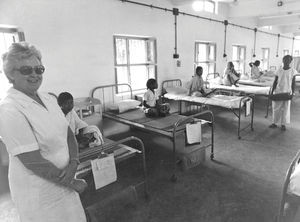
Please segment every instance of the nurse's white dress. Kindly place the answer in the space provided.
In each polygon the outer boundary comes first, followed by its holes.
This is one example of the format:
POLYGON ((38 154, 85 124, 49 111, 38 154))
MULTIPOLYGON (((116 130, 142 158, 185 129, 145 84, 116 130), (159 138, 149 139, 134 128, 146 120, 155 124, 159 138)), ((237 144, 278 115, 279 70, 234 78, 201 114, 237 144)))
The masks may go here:
POLYGON ((78 222, 82 222, 86 221, 85 215, 78 193, 71 189, 61 186, 37 176, 22 164, 16 155, 36 150, 40 150, 42 156, 61 169, 67 166, 69 162, 69 154, 67 142, 67 135, 68 123, 60 108, 57 104, 55 98, 45 93, 39 93, 39 96, 45 105, 46 108, 16 89, 12 88, 8 90, 7 97, 0 103, 0 133, 6 146, 10 156, 9 171, 9 180, 11 195, 19 213, 22 222, 63 222, 67 221, 78 222))

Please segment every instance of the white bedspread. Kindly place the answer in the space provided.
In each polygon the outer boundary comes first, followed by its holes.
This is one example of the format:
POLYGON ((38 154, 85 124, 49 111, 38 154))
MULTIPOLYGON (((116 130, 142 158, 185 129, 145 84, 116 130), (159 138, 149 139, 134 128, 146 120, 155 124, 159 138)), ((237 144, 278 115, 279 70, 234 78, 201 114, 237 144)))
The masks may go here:
MULTIPOLYGON (((167 93, 163 96, 166 98, 173 100, 177 100, 191 102, 202 104, 209 105, 217 106, 226 108, 235 109, 239 108, 240 104, 240 100, 241 101, 243 97, 239 96, 216 95, 214 95, 210 97, 196 97, 192 96, 180 95, 179 94, 175 95, 170 93, 167 93)), ((245 104, 243 100, 241 105, 245 104)))
POLYGON ((269 86, 269 87, 273 85, 274 77, 264 77, 266 78, 256 79, 239 80, 238 83, 244 85, 258 86, 263 87, 269 86))
POLYGON ((210 88, 215 89, 223 89, 232 91, 237 92, 243 92, 247 94, 265 95, 269 95, 270 87, 271 86, 266 86, 262 87, 258 86, 244 85, 240 84, 239 87, 234 86, 229 86, 217 84, 209 84, 210 88))

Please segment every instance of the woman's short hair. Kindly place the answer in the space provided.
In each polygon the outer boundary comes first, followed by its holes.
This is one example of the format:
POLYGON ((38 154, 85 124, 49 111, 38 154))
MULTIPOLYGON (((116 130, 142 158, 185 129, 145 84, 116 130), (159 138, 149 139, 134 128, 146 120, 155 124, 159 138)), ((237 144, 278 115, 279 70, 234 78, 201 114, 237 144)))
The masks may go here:
POLYGON ((147 89, 153 89, 154 87, 157 83, 157 81, 155 79, 151 78, 149 79, 148 80, 146 84, 147 89))
POLYGON ((57 99, 58 105, 61 106, 67 102, 69 100, 73 100, 73 96, 68 92, 64 92, 60 93, 57 99))
POLYGON ((40 62, 42 57, 40 51, 35 48, 36 47, 30 44, 31 43, 23 42, 19 42, 17 43, 12 43, 7 52, 2 55, 3 65, 3 70, 10 82, 12 81, 10 77, 14 69, 17 62, 31 57, 35 56, 40 62))

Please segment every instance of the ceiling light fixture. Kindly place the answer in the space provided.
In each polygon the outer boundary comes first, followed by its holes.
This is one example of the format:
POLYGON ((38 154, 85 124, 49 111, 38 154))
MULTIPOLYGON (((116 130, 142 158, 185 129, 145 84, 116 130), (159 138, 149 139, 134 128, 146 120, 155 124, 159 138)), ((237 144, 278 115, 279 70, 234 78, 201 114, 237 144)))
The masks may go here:
POLYGON ((283 6, 283 0, 282 2, 281 0, 277 2, 277 6, 279 7, 283 6))

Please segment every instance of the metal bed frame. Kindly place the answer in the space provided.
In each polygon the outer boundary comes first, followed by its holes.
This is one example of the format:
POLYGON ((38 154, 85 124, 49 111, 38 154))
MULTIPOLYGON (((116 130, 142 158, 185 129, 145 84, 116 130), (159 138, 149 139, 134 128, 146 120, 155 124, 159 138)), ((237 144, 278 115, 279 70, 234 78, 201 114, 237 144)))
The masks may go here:
POLYGON ((278 211, 278 214, 276 218, 276 222, 283 222, 285 221, 283 217, 284 217, 284 206, 286 202, 288 197, 290 194, 287 193, 291 175, 293 172, 296 165, 297 164, 299 163, 300 157, 300 151, 298 151, 298 152, 294 157, 292 161, 289 166, 288 170, 287 170, 282 191, 281 199, 278 211))
MULTIPOLYGON (((268 94, 251 93, 247 93, 246 91, 242 90, 241 91, 238 87, 234 89, 231 90, 234 92, 239 92, 243 94, 244 95, 255 95, 254 99, 257 96, 267 97, 266 112, 265 118, 267 118, 269 114, 269 108, 271 104, 270 96, 272 91, 272 87, 270 87, 268 94)), ((207 77, 206 78, 206 82, 208 83, 210 79, 217 78, 215 77, 220 77, 220 74, 218 73, 208 73, 207 77), (209 78, 212 76, 213 74, 213 78, 209 78)), ((253 85, 254 88, 255 87, 263 87, 261 86, 253 85)), ((248 86, 252 86, 252 85, 249 84, 248 86)), ((244 85, 243 83, 242 85, 244 85)))
MULTIPOLYGON (((133 96, 131 86, 127 84, 113 84, 111 85, 99 86, 92 89, 91 93, 91 97, 100 99, 101 101, 103 113, 103 117, 138 129, 150 133, 155 133, 153 134, 164 136, 168 138, 172 141, 173 161, 173 171, 171 179, 174 183, 177 179, 176 172, 176 166, 177 158, 176 153, 177 147, 176 142, 176 138, 180 135, 185 132, 185 126, 187 123, 191 123, 199 121, 204 121, 200 119, 203 117, 209 118, 205 122, 211 129, 211 138, 210 143, 202 145, 201 143, 199 146, 204 149, 211 147, 210 159, 213 160, 214 158, 214 119, 213 115, 211 111, 206 111, 189 116, 176 115, 181 118, 179 118, 167 128, 160 128, 154 127, 150 124, 155 121, 159 121, 159 119, 153 119, 149 118, 146 122, 140 123, 124 118, 120 118, 116 115, 111 114, 107 109, 106 103, 108 105, 107 99, 111 98, 114 102, 117 94, 122 100, 131 98, 132 100, 133 96), (117 90, 119 86, 124 87, 128 87, 128 89, 125 93, 118 94, 117 90), (104 93, 112 93, 112 97, 109 97, 104 93)), ((169 114, 175 116, 175 114, 169 114)), ((166 117, 160 117, 163 118, 168 118, 166 117)))
MULTIPOLYGON (((150 197, 149 196, 148 190, 147 167, 146 169, 145 151, 144 144, 141 139, 140 139, 136 137, 132 136, 117 141, 113 141, 109 139, 105 138, 104 139, 104 144, 94 147, 84 149, 79 152, 79 159, 80 163, 83 163, 92 159, 96 159, 97 158, 102 154, 104 153, 109 154, 120 149, 126 149, 127 146, 123 144, 126 143, 130 141, 136 141, 138 144, 138 148, 134 148, 130 147, 130 151, 124 153, 118 156, 115 156, 115 162, 118 163, 123 161, 138 154, 140 154, 141 155, 143 171, 144 180, 141 182, 137 184, 139 185, 143 185, 144 187, 144 193, 146 198, 150 197)), ((82 170, 87 171, 85 170, 90 170, 91 168, 90 164, 89 164, 82 170)))
MULTIPOLYGON (((238 113, 236 110, 231 108, 226 108, 229 109, 238 119, 238 128, 237 132, 238 136, 238 139, 241 139, 241 132, 245 130, 249 127, 251 128, 251 131, 254 131, 253 127, 254 107, 254 98, 253 94, 244 96, 243 95, 239 103, 238 113), (250 107, 251 113, 251 119, 250 123, 243 128, 241 128, 241 124, 242 110, 244 106, 245 102, 248 102, 246 101, 251 101, 251 109, 250 107)), ((171 86, 182 86, 182 81, 179 79, 174 79, 170 80, 166 80, 162 82, 162 92, 166 92, 166 87, 171 86)), ((178 107, 179 105, 179 111, 180 115, 182 112, 181 108, 182 106, 181 102, 188 102, 189 104, 197 106, 197 110, 199 106, 201 110, 205 104, 201 104, 196 102, 185 101, 179 100, 178 107)), ((217 94, 233 95, 235 93, 234 92, 227 90, 218 90, 218 89, 213 92, 217 94)), ((207 108, 209 109, 210 104, 207 108)))

